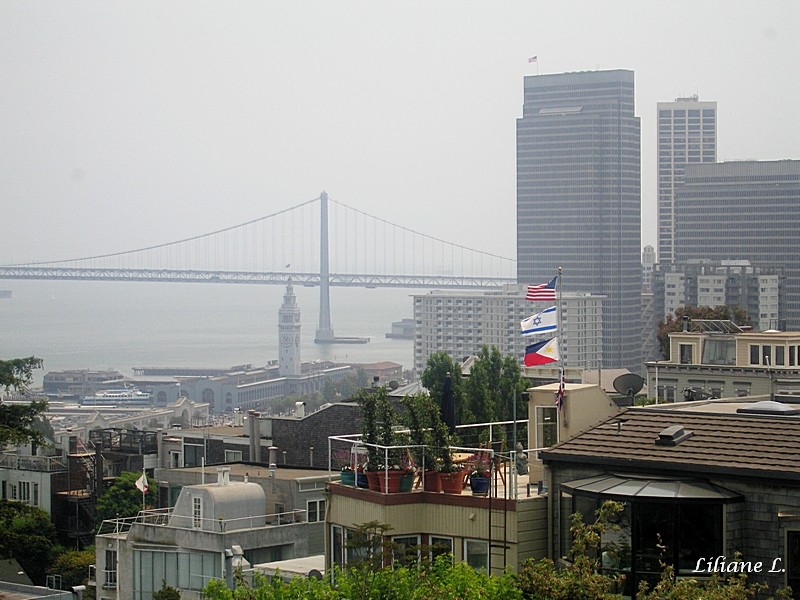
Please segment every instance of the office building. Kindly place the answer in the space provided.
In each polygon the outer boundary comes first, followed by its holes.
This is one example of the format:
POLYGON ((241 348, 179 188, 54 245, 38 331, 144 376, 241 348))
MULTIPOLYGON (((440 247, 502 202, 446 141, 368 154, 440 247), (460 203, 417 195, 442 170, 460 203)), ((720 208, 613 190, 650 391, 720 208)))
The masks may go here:
MULTIPOLYGON (((497 291, 434 291, 414 296, 415 339, 414 344, 414 366, 418 373, 423 371, 431 354, 442 351, 459 361, 470 355, 477 355, 483 345, 497 347, 501 354, 516 357, 521 361, 527 345, 555 336, 557 332, 528 338, 521 334, 520 321, 555 304, 526 301, 524 286, 512 285, 497 291)), ((602 364, 602 351, 603 296, 569 292, 563 295, 561 302, 561 321, 562 329, 560 354, 564 364, 570 366, 595 368, 602 364)))
POLYGON ((656 262, 656 257, 655 250, 652 245, 646 245, 643 250, 642 255, 642 293, 650 293, 652 290, 652 278, 654 266, 656 262))
POLYGON ((659 264, 654 274, 654 305, 658 322, 682 307, 709 307, 728 306, 743 308, 750 318, 750 325, 757 330, 784 329, 786 317, 782 291, 784 278, 782 268, 752 266, 748 260, 730 261, 714 261, 706 260, 683 263, 659 264))
POLYGON ((549 281, 563 267, 562 290, 566 292, 585 292, 606 296, 603 307, 603 367, 641 371, 641 313, 640 154, 640 121, 634 112, 634 73, 626 70, 614 70, 529 76, 525 78, 523 114, 517 121, 517 278, 519 284, 537 284, 549 281))
MULTIPOLYGON (((782 160, 778 161, 742 161, 711 164, 690 164, 686 166, 684 184, 675 194, 675 236, 676 262, 703 260, 720 261, 748 261, 763 268, 772 267, 781 269, 784 275, 781 304, 785 304, 785 329, 800 331, 800 160, 782 160)), ((751 318, 757 318, 748 308, 751 318)))
POLYGON ((686 165, 694 163, 715 163, 717 159, 717 102, 701 102, 695 95, 687 98, 679 98, 672 102, 661 102, 657 104, 658 115, 658 262, 662 264, 673 262, 675 258, 675 241, 674 236, 675 208, 674 204, 676 190, 682 185, 686 165))

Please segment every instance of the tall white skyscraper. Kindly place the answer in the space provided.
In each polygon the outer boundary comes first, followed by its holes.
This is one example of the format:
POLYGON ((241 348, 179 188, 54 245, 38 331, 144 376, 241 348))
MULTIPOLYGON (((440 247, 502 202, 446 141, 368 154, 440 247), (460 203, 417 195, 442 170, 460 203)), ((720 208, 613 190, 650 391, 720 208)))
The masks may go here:
POLYGON ((683 184, 685 165, 693 163, 717 163, 717 102, 700 102, 697 95, 684 98, 679 98, 672 102, 661 102, 657 103, 658 117, 658 262, 662 264, 675 262, 675 191, 683 184))

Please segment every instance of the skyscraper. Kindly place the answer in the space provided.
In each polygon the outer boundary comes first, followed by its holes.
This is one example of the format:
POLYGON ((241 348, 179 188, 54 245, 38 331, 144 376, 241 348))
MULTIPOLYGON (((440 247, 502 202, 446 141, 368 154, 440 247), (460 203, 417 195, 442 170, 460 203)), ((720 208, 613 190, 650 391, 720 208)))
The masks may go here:
POLYGON ((663 265, 675 261, 675 190, 683 184, 685 165, 692 163, 715 163, 717 159, 717 102, 700 102, 697 95, 685 98, 678 98, 673 102, 661 102, 657 104, 658 114, 658 254, 657 261, 663 265))
MULTIPOLYGON (((747 261, 762 268, 780 268, 784 276, 781 302, 785 307, 785 323, 779 323, 778 328, 794 331, 800 330, 800 160, 780 160, 776 161, 737 161, 712 164, 691 164, 686 167, 684 182, 677 192, 675 200, 675 262, 704 260, 725 261, 747 261)), ((754 323, 769 319, 769 308, 760 307, 757 314, 749 314, 754 323)), ((738 303, 751 311, 744 303, 738 303)))
POLYGON ((641 371, 641 261, 640 121, 634 112, 634 72, 626 70, 613 70, 529 76, 525 78, 523 116, 517 120, 517 237, 518 283, 545 283, 563 267, 562 290, 606 295, 603 305, 603 367, 641 371))

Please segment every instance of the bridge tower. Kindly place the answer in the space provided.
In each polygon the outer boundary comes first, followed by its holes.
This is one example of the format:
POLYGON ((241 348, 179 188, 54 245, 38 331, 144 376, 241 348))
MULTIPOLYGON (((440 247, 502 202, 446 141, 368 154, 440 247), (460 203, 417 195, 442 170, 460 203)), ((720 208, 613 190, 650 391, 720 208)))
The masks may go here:
POLYGON ((279 311, 279 372, 281 376, 296 376, 301 374, 301 355, 300 350, 301 338, 300 334, 301 324, 301 318, 300 311, 292 285, 290 277, 287 284, 283 302, 279 311))
POLYGON ((331 325, 329 279, 328 229, 328 195, 324 190, 320 196, 320 299, 319 322, 315 337, 315 343, 331 343, 336 339, 331 325))

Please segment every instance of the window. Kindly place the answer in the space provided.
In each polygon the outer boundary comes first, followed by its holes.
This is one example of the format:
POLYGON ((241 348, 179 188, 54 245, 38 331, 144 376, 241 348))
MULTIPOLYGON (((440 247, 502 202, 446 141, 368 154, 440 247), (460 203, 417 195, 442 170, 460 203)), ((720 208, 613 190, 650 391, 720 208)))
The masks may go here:
POLYGON ((759 359, 760 353, 760 347, 757 345, 750 345, 749 347, 750 361, 750 365, 759 365, 760 363, 759 359))
POLYGON ((772 347, 765 344, 762 348, 762 364, 765 366, 772 366, 771 353, 772 347))
POLYGON ((178 451, 169 451, 169 460, 170 468, 179 468, 182 466, 181 461, 182 453, 178 451))
POLYGON ((311 500, 307 501, 307 520, 309 523, 316 522, 321 522, 325 520, 325 499, 320 499, 318 500, 311 500))
POLYGON ((38 507, 39 505, 39 484, 37 483, 33 483, 32 486, 33 493, 32 498, 32 505, 38 507))
POLYGON ((693 346, 689 344, 680 344, 679 346, 680 364, 693 364, 693 346))
POLYGON ((105 550, 105 566, 103 574, 103 586, 107 588, 116 588, 117 582, 117 552, 114 550, 105 550))
POLYGON ((19 482, 19 499, 21 502, 28 503, 30 502, 30 482, 19 482))
POLYGON ((430 558, 432 561, 439 556, 448 554, 453 555, 453 539, 448 537, 435 536, 431 535, 429 538, 430 558))
POLYGON ((558 441, 558 409, 554 406, 536 406, 536 448, 546 448, 555 445, 558 441))
POLYGON ((419 562, 420 556, 420 540, 418 535, 410 536, 399 536, 392 538, 392 555, 393 565, 404 566, 409 566, 419 562))
POLYGON ((488 574, 489 566, 489 545, 488 541, 478 540, 464 539, 464 559, 474 570, 485 570, 488 574))
POLYGON ((789 366, 796 366, 796 347, 792 345, 793 346, 789 346, 789 366))
POLYGON ((225 463, 229 463, 240 462, 242 461, 242 451, 238 450, 225 450, 225 463))
POLYGON ((341 526, 335 525, 331 525, 331 563, 342 567, 345 565, 344 544, 344 530, 341 526))
POLYGON ((785 348, 782 346, 775 346, 775 360, 774 362, 775 366, 785 366, 785 348))
POLYGON ((202 526, 203 513, 202 506, 202 498, 198 497, 193 497, 193 528, 201 528, 202 526))
POLYGON ((190 444, 184 444, 184 467, 198 466, 202 465, 205 454, 204 449, 205 451, 204 445, 190 444))
POLYGON ((787 531, 786 550, 786 567, 787 585, 791 586, 794 591, 800 589, 800 531, 787 531))

